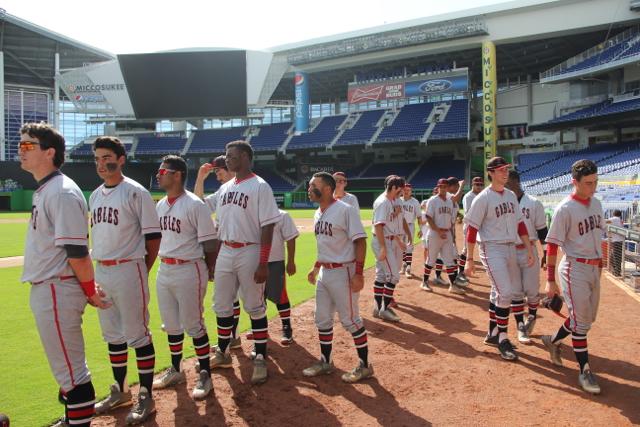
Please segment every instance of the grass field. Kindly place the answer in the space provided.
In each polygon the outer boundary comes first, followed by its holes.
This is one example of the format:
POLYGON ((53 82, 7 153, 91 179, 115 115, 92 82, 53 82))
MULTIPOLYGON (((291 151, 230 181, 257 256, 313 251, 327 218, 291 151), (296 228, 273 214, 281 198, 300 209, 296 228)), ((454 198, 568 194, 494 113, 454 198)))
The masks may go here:
MULTIPOLYGON (((62 406, 57 403, 57 387, 46 360, 29 306, 29 285, 18 283, 22 268, 0 268, 0 340, 5 344, 2 354, 3 368, 0 373, 0 412, 7 413, 15 426, 33 426, 44 425, 53 421, 62 414, 62 406)), ((87 358, 98 396, 103 397, 107 392, 109 384, 113 382, 105 344, 102 340, 96 310, 88 305, 84 318, 84 329, 87 358)), ((296 254, 297 274, 287 280, 289 294, 292 304, 298 304, 313 297, 315 288, 306 282, 306 274, 315 260, 316 251, 314 235, 310 233, 303 233, 298 239, 296 254)), ((150 275, 151 300, 150 307, 150 324, 157 352, 156 370, 161 370, 171 364, 165 335, 161 330, 155 288, 156 264, 150 275)), ((213 292, 211 284, 205 300, 206 323, 213 343, 216 339, 215 317, 210 307, 213 292)), ((1 224, 0 235, 3 246, 6 241, 21 247, 25 233, 16 231, 10 239, 5 237, 4 226, 8 225, 16 229, 18 224, 1 224)), ((135 382, 137 378, 134 353, 130 350, 129 367, 129 380, 135 382)), ((239 330, 246 330, 249 326, 249 318, 243 312, 239 330)), ((185 357, 194 356, 189 338, 185 343, 185 357)), ((313 211, 295 211, 298 218, 311 218, 313 211)), ((374 262, 373 253, 368 249, 366 266, 371 267, 374 262)), ((275 306, 269 304, 269 317, 277 316, 275 306)), ((21 250, 6 255, 22 255, 21 250)), ((0 218, 7 218, 2 213, 0 218)))

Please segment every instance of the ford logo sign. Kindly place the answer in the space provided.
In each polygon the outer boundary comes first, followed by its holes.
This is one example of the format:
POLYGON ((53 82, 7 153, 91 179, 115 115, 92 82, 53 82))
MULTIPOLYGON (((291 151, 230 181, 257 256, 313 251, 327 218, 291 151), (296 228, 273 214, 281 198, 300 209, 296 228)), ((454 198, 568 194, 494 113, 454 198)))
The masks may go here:
POLYGON ((452 86, 452 82, 448 80, 430 80, 425 82, 419 86, 419 91, 423 93, 428 93, 446 91, 452 86))

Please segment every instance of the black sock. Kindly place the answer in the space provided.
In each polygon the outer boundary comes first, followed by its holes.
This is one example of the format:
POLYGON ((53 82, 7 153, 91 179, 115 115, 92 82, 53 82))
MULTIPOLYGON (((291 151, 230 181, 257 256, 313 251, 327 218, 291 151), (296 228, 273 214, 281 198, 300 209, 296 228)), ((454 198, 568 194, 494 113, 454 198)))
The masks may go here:
POLYGON ((268 334, 268 323, 266 315, 258 319, 251 319, 251 324, 254 342, 254 347, 256 354, 261 355, 266 359, 267 346, 268 334))
POLYGON ((95 393, 93 385, 91 381, 76 386, 66 394, 65 416, 68 423, 74 426, 90 426, 91 420, 95 413, 94 405, 95 397, 95 393))
POLYGON ((497 323, 495 313, 495 304, 490 302, 489 305, 489 318, 490 316, 489 324, 489 328, 488 335, 492 337, 495 328, 497 328, 497 323))
POLYGON ((235 338, 234 339, 238 337, 237 332, 238 327, 240 318, 241 307, 240 306, 240 302, 239 300, 235 300, 233 306, 233 321, 232 338, 235 338))
POLYGON ((584 366, 588 363, 588 359, 587 334, 580 334, 575 331, 572 335, 572 343, 576 359, 579 364, 581 374, 584 370, 584 366))
POLYGON ((402 254, 402 260, 405 265, 407 262, 407 253, 403 251, 402 254))
POLYGON ((447 272, 450 282, 451 285, 454 285, 456 279, 458 274, 456 266, 454 265, 455 266, 447 267, 447 272))
POLYGON ((442 270, 444 266, 443 264, 443 260, 438 258, 437 260, 436 258, 436 263, 435 267, 436 273, 435 273, 437 278, 441 278, 442 270))
POLYGON ((200 371, 204 370, 210 373, 211 372, 210 365, 210 347, 209 338, 207 332, 204 335, 198 338, 193 338, 193 343, 198 361, 199 363, 200 371))
POLYGON ((171 335, 168 335, 168 340, 171 356, 171 361, 174 368, 177 372, 180 372, 180 365, 183 355, 183 348, 184 334, 171 335))
POLYGON ((566 320, 558 330, 554 336, 552 337, 552 341, 554 344, 562 340, 571 334, 570 323, 570 319, 567 318, 566 320))
POLYGON ((374 289, 374 297, 377 309, 380 310, 382 306, 384 292, 384 288, 385 284, 384 283, 375 281, 374 284, 373 291, 374 289))
POLYGON ((367 333, 364 327, 363 327, 358 330, 352 334, 359 359, 362 361, 363 366, 368 366, 368 344, 367 333))
POLYGON ((432 270, 433 270, 433 267, 425 263, 424 266, 423 281, 424 283, 428 283, 428 280, 432 270))
POLYGON ((498 330, 498 334, 503 334, 501 333, 508 334, 508 324, 510 311, 510 307, 501 307, 495 306, 495 313, 498 330))
POLYGON ((321 355, 325 363, 331 363, 332 344, 333 338, 333 327, 328 329, 319 329, 318 331, 319 335, 321 355))
POLYGON ((537 309, 539 304, 538 302, 532 303, 533 302, 528 302, 528 314, 533 316, 536 317, 537 315, 537 309))
POLYGON ((128 347, 127 343, 117 344, 108 343, 108 350, 114 378, 120 387, 120 391, 125 391, 125 386, 127 371, 128 351, 128 347))
POLYGON ((459 258, 458 263, 459 274, 463 274, 464 269, 466 265, 466 261, 467 259, 466 255, 462 254, 459 258))
POLYGON ((522 323, 524 323, 524 308, 525 304, 524 300, 512 300, 511 305, 511 310, 514 315, 514 317, 516 321, 516 325, 518 326, 522 323))
POLYGON ((384 288, 383 305, 385 310, 389 308, 389 305, 393 299, 393 294, 396 286, 397 285, 392 283, 388 282, 384 284, 384 288))
POLYGON ((289 302, 277 304, 276 305, 282 325, 283 329, 291 329, 291 321, 290 317, 291 311, 291 307, 289 302))
POLYGON ((147 388, 150 398, 152 395, 152 387, 155 364, 155 352, 153 344, 152 342, 142 347, 135 349, 136 355, 140 386, 147 388))
POLYGON ((227 317, 217 317, 218 339, 218 347, 221 352, 224 353, 226 352, 230 343, 234 321, 234 316, 229 316, 227 317))

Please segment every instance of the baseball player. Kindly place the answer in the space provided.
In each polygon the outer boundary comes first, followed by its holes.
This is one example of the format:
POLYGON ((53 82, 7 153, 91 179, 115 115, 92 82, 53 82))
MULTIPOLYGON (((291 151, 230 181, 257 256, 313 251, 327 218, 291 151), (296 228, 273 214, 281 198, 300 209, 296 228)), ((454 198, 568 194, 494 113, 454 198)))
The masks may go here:
MULTIPOLYGON (((447 188, 447 192, 450 196, 454 204, 455 211, 454 220, 455 222, 457 219, 459 210, 462 199, 464 195, 464 180, 459 180, 454 176, 447 178, 448 187, 447 188)), ((457 276, 458 284, 462 286, 467 286, 468 281, 464 273, 463 267, 459 267, 462 265, 462 260, 458 253, 456 241, 456 234, 455 225, 452 227, 454 246, 455 263, 459 271, 457 276)))
POLYGON ((319 207, 314 216, 314 227, 317 244, 317 260, 313 268, 308 274, 308 282, 316 285, 316 303, 315 320, 319 335, 321 356, 319 361, 303 371, 304 376, 310 377, 332 373, 333 365, 331 358, 332 348, 334 315, 337 311, 344 328, 352 334, 360 363, 356 368, 342 376, 342 380, 349 383, 354 383, 373 376, 373 367, 368 361, 368 346, 367 333, 359 313, 359 296, 364 284, 363 271, 366 249, 366 235, 357 211, 354 207, 334 199, 333 195, 336 185, 332 176, 326 172, 315 173, 309 184, 308 192, 310 200, 318 203, 319 207))
POLYGON ((207 288, 208 277, 212 275, 217 251, 217 235, 210 211, 203 201, 194 194, 184 189, 187 178, 187 164, 180 156, 168 155, 163 158, 156 177, 159 185, 167 194, 156 206, 162 232, 162 239, 159 251, 161 262, 157 275, 156 283, 159 309, 163 323, 163 330, 167 332, 172 364, 153 384, 155 388, 161 389, 185 382, 186 378, 184 372, 180 370, 185 330, 192 339, 199 365, 199 376, 191 396, 196 400, 204 399, 210 392, 212 388, 210 362, 209 364, 210 349, 209 339, 205 325, 203 303, 207 288))
MULTIPOLYGON (((466 215, 471 206, 474 199, 484 188, 484 181, 483 177, 474 177, 472 180, 472 187, 470 191, 465 194, 462 200, 462 203, 464 215, 466 215)), ((459 277, 464 277, 464 269, 466 265, 466 256, 467 250, 466 237, 463 243, 463 252, 459 258, 459 277)), ((463 222, 463 236, 466 236, 467 230, 467 224, 463 222)))
POLYGON ((110 394, 96 405, 96 414, 103 414, 118 407, 131 404, 131 395, 126 378, 127 374, 128 347, 135 349, 140 385, 138 401, 126 419, 128 423, 142 422, 155 412, 152 390, 153 374, 155 363, 155 352, 149 327, 149 298, 148 275, 156 259, 161 238, 160 229, 153 199, 145 188, 122 174, 126 158, 125 146, 118 138, 106 136, 94 140, 93 148, 97 174, 104 182, 90 195, 89 204, 91 218, 92 256, 96 261, 96 277, 112 306, 98 313, 103 337, 106 342, 115 382, 110 388, 110 394))
MULTIPOLYGON (((512 169, 505 187, 514 192, 518 200, 523 220, 529 232, 529 239, 533 245, 534 265, 527 266, 527 253, 524 245, 519 237, 516 246, 518 265, 520 269, 520 282, 521 288, 515 289, 511 309, 516 321, 519 342, 525 344, 531 344, 530 336, 535 325, 539 300, 539 290, 540 268, 538 264, 538 251, 534 244, 537 240, 543 246, 547 233, 546 220, 544 208, 541 202, 523 191, 520 184, 520 174, 512 169), (525 296, 528 310, 526 321, 524 318, 525 296)), ((542 262, 545 263, 544 256, 542 262)))
POLYGON ((520 276, 515 245, 519 234, 527 252, 527 267, 534 265, 534 256, 527 229, 522 217, 515 194, 504 187, 507 181, 510 165, 501 157, 494 157, 488 161, 486 166, 491 185, 479 193, 472 202, 471 207, 464 220, 467 224, 467 262, 465 272, 469 278, 474 276, 475 266, 473 259, 476 240, 476 236, 480 236, 480 258, 488 273, 491 285, 491 293, 489 309, 490 320, 488 333, 484 343, 497 346, 503 359, 515 361, 518 357, 507 335, 508 323, 511 303, 515 290, 520 288, 520 276))
MULTIPOLYGON (((410 234, 410 238, 405 241, 406 249, 402 254, 403 260, 401 271, 408 278, 412 277, 411 269, 413 250, 413 240, 415 233, 415 225, 417 221, 420 227, 420 202, 412 196, 412 184, 406 183, 403 189, 403 195, 401 199, 404 215, 404 219, 408 226, 410 234)), ((418 232, 420 238, 422 236, 421 231, 418 232)))
POLYGON ((397 201, 402 193, 405 183, 403 178, 396 176, 391 176, 386 179, 385 190, 376 200, 373 205, 373 237, 372 247, 376 257, 376 275, 374 285, 374 296, 375 304, 373 312, 373 317, 394 322, 399 322, 400 318, 390 306, 393 300, 393 294, 396 286, 399 281, 400 259, 401 252, 404 248, 404 243, 398 237, 399 232, 405 224, 402 208, 397 201))
POLYGON ((357 211, 359 216, 360 210, 359 203, 357 197, 354 195, 345 191, 347 184, 347 178, 345 172, 336 172, 332 175, 336 183, 336 188, 334 194, 334 198, 342 201, 354 207, 357 211))
POLYGON ((25 246, 24 265, 21 281, 31 283, 30 304, 41 341, 52 372, 60 388, 59 397, 65 405, 65 414, 59 425, 89 426, 94 413, 95 392, 86 362, 82 326, 82 316, 87 302, 101 309, 107 309, 111 304, 102 300, 104 294, 95 283, 93 265, 88 249, 88 226, 86 201, 79 187, 59 170, 64 162, 65 138, 54 128, 44 123, 27 123, 20 130, 19 154, 22 169, 30 173, 39 184, 33 195, 31 215, 28 226, 25 246))
MULTIPOLYGON (((437 255, 440 255, 447 274, 450 281, 449 292, 457 294, 464 294, 465 290, 460 286, 456 280, 457 276, 457 268, 455 262, 455 253, 453 231, 455 223, 457 211, 452 198, 447 195, 448 182, 445 178, 438 180, 438 194, 431 197, 427 206, 426 218, 429 224, 429 229, 427 238, 428 252, 428 257, 425 263, 424 277, 428 278, 435 263, 437 255)), ((431 292, 432 290, 428 283, 428 280, 423 280, 421 287, 424 290, 431 292)))
MULTIPOLYGON (((428 257, 428 249, 427 236, 429 228, 428 220, 427 222, 426 218, 426 214, 428 207, 429 197, 421 202, 421 213, 420 217, 421 231, 421 237, 423 248, 423 259, 426 261, 428 257)), ((432 195, 437 194, 438 190, 437 185, 432 191, 432 195)), ((428 280, 428 275, 427 278, 423 280, 428 280)))
POLYGON ((542 336, 542 342, 548 350, 553 364, 561 366, 560 341, 571 334, 574 353, 580 368, 578 382, 584 391, 594 394, 599 394, 601 390, 589 364, 587 341, 587 334, 597 315, 600 295, 600 278, 602 267, 602 240, 604 215, 600 201, 594 197, 597 185, 597 166, 591 160, 579 160, 572 165, 571 173, 574 192, 566 198, 556 207, 547 238, 547 278, 546 291, 548 296, 559 294, 561 289, 570 315, 553 336, 547 335, 542 336), (560 245, 565 255, 559 263, 560 289, 555 280, 557 252, 560 245))
POLYGON ((264 288, 268 275, 268 263, 272 242, 273 229, 280 216, 271 187, 261 178, 250 171, 254 152, 246 141, 234 141, 226 145, 226 163, 229 170, 236 173, 236 177, 222 186, 218 192, 217 209, 217 217, 219 225, 219 239, 222 243, 215 267, 215 280, 214 309, 217 315, 218 337, 218 347, 212 360, 212 368, 232 367, 231 355, 228 350, 233 324, 233 303, 239 289, 243 300, 243 307, 250 316, 256 354, 251 382, 256 385, 265 382, 268 375, 266 361, 268 326, 264 301, 264 288))
MULTIPOLYGON (((199 197, 204 200, 211 211, 212 215, 216 215, 217 191, 205 197, 204 194, 204 181, 211 172, 215 174, 217 181, 222 185, 235 177, 235 173, 229 171, 226 166, 225 155, 215 157, 211 162, 203 164, 199 169, 194 188, 194 193, 199 197)), ((241 348, 241 338, 237 333, 240 316, 240 306, 239 297, 235 298, 233 308, 234 306, 232 337, 229 347, 233 349, 241 348)), ((213 223, 217 226, 217 222, 215 219, 213 223)))

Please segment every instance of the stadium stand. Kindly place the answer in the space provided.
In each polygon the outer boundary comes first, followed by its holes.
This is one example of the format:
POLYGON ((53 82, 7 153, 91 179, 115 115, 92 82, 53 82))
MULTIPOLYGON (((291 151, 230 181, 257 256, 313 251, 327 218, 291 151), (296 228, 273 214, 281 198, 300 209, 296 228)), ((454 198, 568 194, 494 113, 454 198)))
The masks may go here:
POLYGON ((405 141, 418 141, 425 133, 429 125, 427 120, 434 106, 434 103, 421 103, 419 104, 411 104, 403 106, 391 125, 384 128, 376 140, 375 143, 383 143, 405 141))
POLYGON ((136 156, 137 155, 180 154, 184 148, 187 139, 185 137, 175 136, 166 136, 153 135, 149 136, 142 136, 138 137, 138 144, 135 151, 136 156))
POLYGON ((251 138, 250 142, 254 150, 259 151, 263 151, 278 150, 284 143, 288 135, 287 133, 292 124, 291 122, 285 122, 257 127, 259 133, 251 138))
POLYGON ((351 129, 347 129, 340 137, 336 143, 336 145, 363 145, 370 141, 377 129, 376 125, 385 112, 385 110, 380 110, 364 111, 351 129))
POLYGON ((384 178, 389 175, 394 174, 406 178, 416 169, 420 162, 394 162, 392 163, 383 163, 374 165, 365 171, 360 177, 363 178, 376 178, 380 177, 384 178))
POLYGON ((438 178, 453 176, 463 179, 465 175, 465 160, 455 160, 451 157, 430 157, 420 168, 415 174, 409 182, 416 188, 431 189, 436 186, 438 178))
POLYGON ((223 153, 225 152, 225 145, 233 140, 244 139, 244 135, 247 129, 246 127, 233 127, 235 128, 215 129, 208 129, 196 131, 188 151, 189 154, 202 153, 210 154, 223 153))
POLYGON ((290 141, 287 147, 288 150, 293 149, 320 147, 327 145, 335 138, 338 132, 338 127, 343 123, 347 116, 345 115, 340 115, 336 116, 327 116, 322 118, 315 128, 310 132, 294 136, 290 141))
MULTIPOLYGON (((92 148, 93 141, 85 143, 81 143, 75 146, 69 153, 71 157, 93 157, 93 153, 92 148)), ((125 150, 127 154, 130 152, 132 145, 131 143, 125 143, 125 150)))
POLYGON ((428 140, 466 139, 468 135, 469 123, 469 104, 468 100, 453 100, 450 104, 450 108, 445 117, 445 120, 437 123, 429 136, 428 140))
POLYGON ((533 169, 538 168, 549 162, 554 160, 566 154, 566 152, 562 151, 550 151, 552 152, 532 153, 520 154, 518 157, 518 163, 517 167, 518 171, 522 174, 527 172, 533 169))

